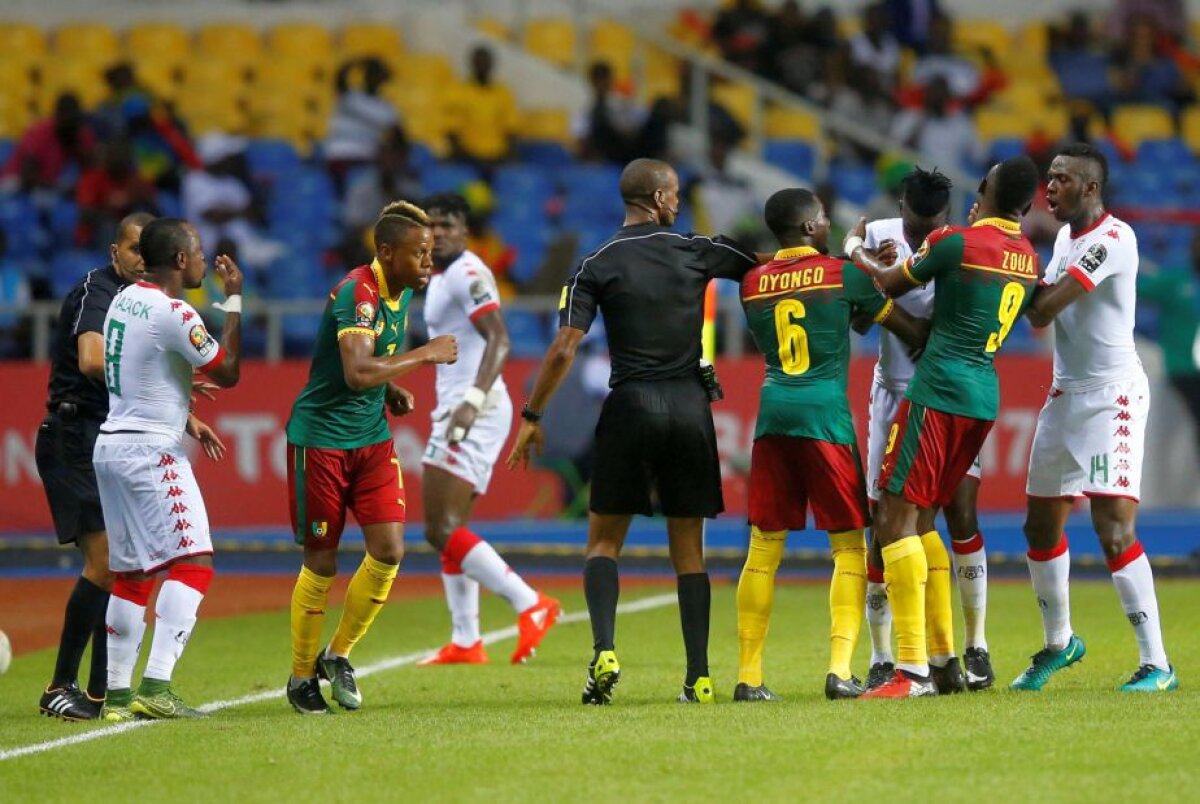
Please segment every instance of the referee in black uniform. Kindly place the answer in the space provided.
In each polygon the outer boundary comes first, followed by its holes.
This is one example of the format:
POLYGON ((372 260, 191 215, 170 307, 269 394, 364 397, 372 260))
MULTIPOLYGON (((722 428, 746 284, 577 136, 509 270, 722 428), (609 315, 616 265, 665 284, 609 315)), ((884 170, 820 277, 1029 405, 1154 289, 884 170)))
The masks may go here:
POLYGON ((76 544, 83 556, 84 568, 67 603, 53 680, 40 699, 41 713, 66 720, 96 719, 105 694, 107 660, 105 618, 113 577, 108 568, 108 546, 92 460, 93 444, 109 410, 108 395, 104 380, 104 341, 102 330, 107 310, 118 291, 140 278, 144 268, 138 244, 142 228, 154 217, 147 213, 133 213, 122 220, 110 250, 111 264, 91 271, 71 289, 60 308, 49 383, 48 414, 38 429, 36 458, 60 544, 76 544), (76 683, 79 665, 90 636, 92 640, 91 667, 86 696, 76 683))
POLYGON ((582 702, 606 705, 620 674, 614 648, 618 579, 617 563, 633 514, 652 515, 651 490, 655 491, 667 523, 670 553, 677 576, 679 605, 688 666, 680 702, 713 702, 707 659, 711 593, 703 557, 702 522, 724 510, 716 440, 708 395, 700 369, 703 299, 710 278, 740 279, 756 262, 755 255, 730 240, 671 232, 678 210, 678 176, 667 163, 641 158, 630 163, 621 174, 620 190, 626 211, 624 227, 584 259, 564 287, 559 307, 560 329, 547 354, 522 415, 523 421, 507 463, 510 468, 528 461, 531 449, 541 449, 540 419, 547 403, 569 370, 577 347, 599 309, 603 314, 612 362, 611 389, 597 424, 584 583, 594 639, 594 653, 582 702))

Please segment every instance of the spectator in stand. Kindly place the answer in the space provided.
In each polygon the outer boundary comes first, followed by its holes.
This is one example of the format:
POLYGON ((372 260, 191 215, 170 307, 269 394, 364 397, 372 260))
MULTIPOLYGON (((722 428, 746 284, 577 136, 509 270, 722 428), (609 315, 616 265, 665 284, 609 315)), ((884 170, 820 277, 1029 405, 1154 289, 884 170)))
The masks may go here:
POLYGON ((920 54, 925 52, 935 19, 941 12, 939 0, 885 0, 887 9, 890 29, 902 46, 910 48, 920 54))
POLYGON ((510 159, 512 155, 518 120, 518 111, 515 99, 509 88, 493 81, 495 58, 490 48, 480 44, 472 50, 470 56, 470 79, 452 94, 449 107, 452 120, 449 138, 453 158, 475 164, 486 172, 493 167, 510 159))
POLYGON ((8 189, 19 189, 23 192, 42 190, 60 191, 70 187, 84 168, 90 163, 96 142, 94 131, 87 121, 77 96, 68 92, 58 96, 52 117, 33 123, 20 138, 3 170, 4 182, 8 189))
POLYGON ((1158 47, 1159 33, 1151 16, 1134 16, 1119 46, 1114 50, 1112 80, 1118 101, 1122 103, 1139 103, 1163 106, 1174 114, 1178 112, 1181 106, 1195 99, 1176 63, 1158 47))
POLYGON ((518 256, 515 248, 505 242, 500 233, 491 226, 491 217, 495 208, 495 199, 487 182, 475 181, 461 188, 461 194, 467 202, 470 210, 467 219, 467 248, 490 267, 502 299, 507 300, 516 295, 517 288, 509 274, 518 256))
POLYGON ((183 203, 186 216, 198 231, 201 243, 215 243, 226 237, 235 243, 246 264, 261 269, 285 252, 282 245, 266 237, 258 228, 260 213, 248 179, 244 156, 246 141, 241 137, 215 133, 201 139, 198 146, 203 169, 188 173, 183 182, 183 203))
POLYGON ((103 75, 111 93, 95 111, 98 137, 105 142, 119 137, 128 139, 131 144, 134 163, 139 174, 160 189, 175 192, 179 190, 184 169, 199 169, 201 164, 181 122, 149 90, 138 83, 132 65, 122 62, 108 69, 103 75))
POLYGON ((614 78, 612 67, 608 62, 599 61, 592 64, 588 73, 593 95, 590 107, 577 113, 572 121, 571 133, 578 145, 578 154, 581 159, 617 163, 622 165, 642 154, 638 150, 641 130, 646 118, 645 113, 627 97, 616 93, 613 86, 614 78))
MULTIPOLYGON (((0 227, 0 306, 10 306, 23 309, 32 299, 32 291, 30 283, 21 267, 13 261, 7 258, 7 238, 4 230, 0 227)), ((0 312, 0 358, 23 358, 29 355, 29 342, 28 320, 18 312, 0 312)))
POLYGON ((1068 100, 1086 100, 1102 114, 1107 117, 1114 103, 1113 89, 1109 80, 1109 59, 1098 45, 1098 38, 1093 36, 1090 19, 1084 11, 1077 11, 1070 16, 1065 27, 1051 29, 1049 61, 1059 80, 1064 96, 1068 100))
MULTIPOLYGON (((884 132, 891 130, 896 112, 896 107, 892 93, 883 86, 880 74, 871 67, 853 62, 847 47, 834 62, 829 75, 827 106, 832 112, 876 131, 884 132)), ((835 145, 836 158, 854 161, 873 161, 878 155, 877 151, 846 138, 837 138, 835 145)))
POLYGON ((712 38, 725 60, 752 72, 762 72, 764 66, 763 54, 770 32, 770 18, 759 6, 758 0, 734 0, 733 4, 723 10, 717 15, 712 28, 712 38))
POLYGON ((402 128, 395 126, 385 131, 379 144, 374 162, 369 166, 356 171, 347 188, 342 211, 344 238, 340 251, 345 265, 360 265, 370 263, 373 254, 368 234, 379 216, 379 210, 394 200, 421 197, 423 193, 419 175, 410 162, 411 150, 408 138, 402 128))
POLYGON ((697 180, 690 189, 690 197, 694 204, 698 217, 703 216, 702 230, 725 232, 745 243, 753 241, 762 230, 761 212, 764 201, 756 196, 749 177, 731 165, 729 159, 736 147, 736 143, 714 137, 710 142, 707 164, 700 171, 697 180))
POLYGON ((883 87, 892 89, 896 86, 900 55, 899 43, 889 29, 889 21, 887 7, 883 2, 873 2, 864 8, 862 18, 862 31, 850 40, 850 50, 853 63, 858 66, 868 68, 876 73, 883 87))
POLYGON ((981 74, 971 61, 953 51, 953 22, 947 15, 939 14, 933 18, 925 53, 917 59, 910 76, 910 82, 924 88, 937 77, 944 80, 952 97, 956 99, 965 100, 973 98, 981 87, 981 74))
POLYGON ((838 36, 836 17, 830 7, 822 7, 809 18, 803 36, 786 48, 781 46, 775 53, 777 80, 792 91, 819 102, 825 101, 825 87, 833 60, 836 59, 842 44, 838 36))
POLYGON ((809 37, 809 24, 797 0, 786 0, 780 6, 778 11, 770 21, 767 39, 763 46, 762 55, 762 65, 763 75, 766 79, 782 84, 783 69, 782 65, 790 52, 807 44, 809 37))
POLYGON ((1200 443, 1200 363, 1197 359, 1197 346, 1200 335, 1200 228, 1192 232, 1190 265, 1154 271, 1152 264, 1145 263, 1137 278, 1137 290, 1139 301, 1157 307, 1159 311, 1159 339, 1168 380, 1182 398, 1193 421, 1196 437, 1200 443))
POLYGON ((892 127, 891 136, 904 145, 917 151, 930 160, 934 165, 949 169, 964 169, 971 173, 977 171, 984 156, 973 121, 952 98, 949 85, 945 77, 937 75, 925 86, 923 107, 919 109, 906 109, 898 114, 892 127))
POLYGON ((1188 21, 1183 0, 1115 0, 1114 7, 1107 21, 1107 31, 1109 40, 1114 43, 1119 43, 1125 40, 1136 18, 1144 17, 1149 19, 1157 31, 1177 42, 1187 37, 1188 21))
POLYGON ((381 89, 392 77, 390 69, 377 57, 369 56, 348 61, 339 68, 335 80, 338 97, 330 121, 324 145, 324 154, 340 190, 348 169, 373 161, 384 132, 402 124, 399 115, 393 104, 380 96, 381 89))
POLYGON ((130 142, 122 137, 109 141, 100 147, 101 157, 98 164, 85 171, 78 183, 75 196, 80 213, 75 236, 75 246, 86 249, 95 249, 116 241, 118 224, 126 216, 135 212, 148 212, 155 216, 159 214, 155 201, 156 191, 155 186, 140 176, 135 166, 130 142))

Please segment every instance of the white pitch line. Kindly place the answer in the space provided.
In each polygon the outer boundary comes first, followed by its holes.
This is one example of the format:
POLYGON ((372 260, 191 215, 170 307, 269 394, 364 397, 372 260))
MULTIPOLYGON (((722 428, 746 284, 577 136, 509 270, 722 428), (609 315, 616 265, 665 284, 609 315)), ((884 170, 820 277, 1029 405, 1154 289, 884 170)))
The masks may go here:
MULTIPOLYGON (((121 734, 161 722, 157 720, 137 720, 110 725, 79 734, 16 748, 0 751, 0 762, 55 750, 121 734)), ((381 660, 364 666, 356 671, 356 675, 361 678, 414 663, 435 653, 438 647, 414 653, 405 654, 381 660)), ((275 689, 226 700, 215 701, 197 707, 202 711, 209 713, 284 697, 284 691, 275 689)), ((640 599, 618 606, 618 613, 630 614, 662 607, 677 602, 676 594, 663 594, 640 599)), ((483 634, 481 638, 485 644, 490 644, 517 636, 517 627, 510 626, 483 634)), ((563 614, 559 619, 558 623, 572 623, 587 619, 587 610, 563 614)))

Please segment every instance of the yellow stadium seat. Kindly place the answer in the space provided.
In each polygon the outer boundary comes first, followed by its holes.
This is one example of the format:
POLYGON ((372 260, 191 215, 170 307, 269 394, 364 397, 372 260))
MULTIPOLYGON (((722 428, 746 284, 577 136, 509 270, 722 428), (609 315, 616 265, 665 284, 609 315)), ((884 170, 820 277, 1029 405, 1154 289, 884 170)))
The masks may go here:
POLYGON ((744 127, 749 130, 752 126, 757 98, 754 88, 747 84, 737 83, 726 83, 713 87, 712 96, 715 101, 722 106, 744 127))
POLYGON ((245 74, 240 66, 221 59, 195 59, 185 65, 181 83, 181 90, 184 95, 221 95, 235 98, 243 96, 246 91, 245 74))
POLYGON ((200 26, 195 33, 197 56, 219 56, 227 63, 235 65, 246 70, 262 59, 263 45, 259 32, 254 28, 245 24, 229 22, 230 23, 212 23, 200 26))
POLYGON ((74 59, 79 58, 89 58, 95 60, 116 60, 120 54, 119 40, 115 32, 106 25, 99 23, 74 23, 61 26, 54 32, 54 52, 61 57, 74 59))
POLYGON ((277 55, 296 56, 308 56, 315 53, 331 54, 333 50, 333 39, 328 29, 320 24, 296 22, 280 24, 271 29, 267 37, 270 50, 277 55))
POLYGON ((176 55, 180 59, 186 58, 191 46, 191 35, 186 29, 172 23, 140 23, 132 26, 127 30, 125 38, 127 54, 136 62, 144 57, 162 58, 168 55, 176 55))
POLYGON ((179 114, 187 124, 192 134, 198 136, 213 132, 223 132, 233 134, 243 134, 248 132, 248 120, 244 110, 234 97, 217 93, 199 94, 182 94, 176 105, 179 114))
POLYGON ((1067 108, 1058 104, 1044 107, 1040 112, 1031 116, 1031 132, 1039 133, 1053 140, 1060 140, 1067 136, 1070 128, 1070 117, 1067 108))
POLYGON ((1024 138, 1029 136, 1034 128, 1034 118, 1029 115, 992 108, 982 108, 975 112, 974 119, 978 135, 982 141, 989 142, 998 138, 1024 138))
POLYGON ((59 58, 48 61, 42 79, 42 108, 47 111, 52 108, 56 98, 64 92, 73 92, 79 99, 85 108, 92 108, 101 102, 108 92, 102 77, 104 66, 99 62, 59 58))
POLYGON ((1010 34, 1004 24, 995 20, 979 19, 964 19, 955 21, 953 29, 953 39, 956 49, 966 52, 976 51, 982 48, 989 48, 1000 62, 1006 59, 1011 48, 1010 34))
POLYGON ((574 27, 570 20, 551 18, 531 19, 525 26, 523 41, 525 48, 531 53, 559 66, 566 67, 574 64, 576 57, 576 35, 574 27))
POLYGON ((255 91, 266 89, 283 90, 306 94, 317 91, 318 83, 312 71, 312 66, 308 62, 286 58, 267 59, 255 65, 253 74, 255 91))
POLYGON ((1173 121, 1169 113, 1161 107, 1148 105, 1125 105, 1117 108, 1112 117, 1112 132, 1120 139, 1132 147, 1136 147, 1142 140, 1170 138, 1176 135, 1173 121))
POLYGON ((1048 106, 1060 103, 1062 100, 1057 83, 1049 84, 1040 82, 1014 81, 1007 86, 991 100, 991 107, 1011 112, 1039 114, 1048 106))
POLYGON ((380 24, 371 23, 347 24, 342 29, 339 42, 342 59, 366 56, 376 56, 389 63, 396 62, 405 51, 404 42, 397 29, 380 24))
POLYGON ((162 59, 155 57, 143 56, 138 58, 135 64, 135 73, 138 83, 148 89, 159 98, 170 100, 177 98, 181 90, 182 63, 172 59, 162 59))
POLYGON ((1049 41, 1049 30, 1045 20, 1031 20, 1016 29, 1010 41, 1010 55, 1012 60, 1031 60, 1037 62, 1044 62, 1048 53, 1049 41))
POLYGON ((20 55, 39 56, 45 54, 47 50, 46 36, 41 29, 33 25, 13 22, 14 23, 0 23, 0 53, 4 54, 3 59, 9 60, 20 55))
POLYGON ((1200 106, 1193 105, 1186 108, 1182 116, 1181 125, 1181 136, 1194 153, 1200 154, 1200 106))
POLYGON ((507 41, 511 36, 511 31, 507 24, 497 19, 488 17, 490 18, 483 18, 475 22, 475 27, 480 31, 499 39, 507 41))
POLYGON ((644 103, 651 104, 660 97, 676 97, 680 87, 681 64, 676 58, 660 50, 647 48, 644 52, 643 71, 641 77, 641 83, 638 88, 640 100, 644 103))
POLYGON ((519 135, 523 139, 558 142, 565 145, 571 142, 569 113, 562 109, 535 109, 521 112, 518 129, 519 135))
POLYGON ((435 88, 453 83, 455 78, 453 69, 445 57, 435 54, 407 54, 398 65, 397 74, 389 84, 393 87, 402 90, 406 88, 400 85, 431 87, 435 88))
POLYGON ((820 136, 820 121, 816 115, 806 110, 776 107, 772 107, 767 110, 764 130, 766 136, 772 138, 803 139, 817 142, 820 136))

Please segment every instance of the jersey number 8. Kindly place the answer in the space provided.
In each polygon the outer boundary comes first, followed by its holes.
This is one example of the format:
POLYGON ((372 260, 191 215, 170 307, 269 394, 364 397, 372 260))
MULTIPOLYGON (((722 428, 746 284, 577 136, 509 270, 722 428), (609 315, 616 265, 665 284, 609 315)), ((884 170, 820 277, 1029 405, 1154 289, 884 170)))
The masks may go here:
POLYGON ((1000 325, 999 331, 990 334, 985 351, 993 354, 999 350, 1014 324, 1026 293, 1025 287, 1021 284, 1016 282, 1009 282, 1004 286, 998 312, 998 318, 1000 325))
POLYGON ((125 323, 115 320, 110 320, 106 331, 104 359, 105 380, 108 391, 115 396, 121 396, 120 379, 120 365, 125 329, 125 323))
POLYGON ((801 319, 805 317, 806 311, 803 303, 794 299, 784 299, 776 304, 774 311, 774 318, 782 370, 789 375, 802 375, 810 368, 810 358, 807 331, 793 319, 801 319))

